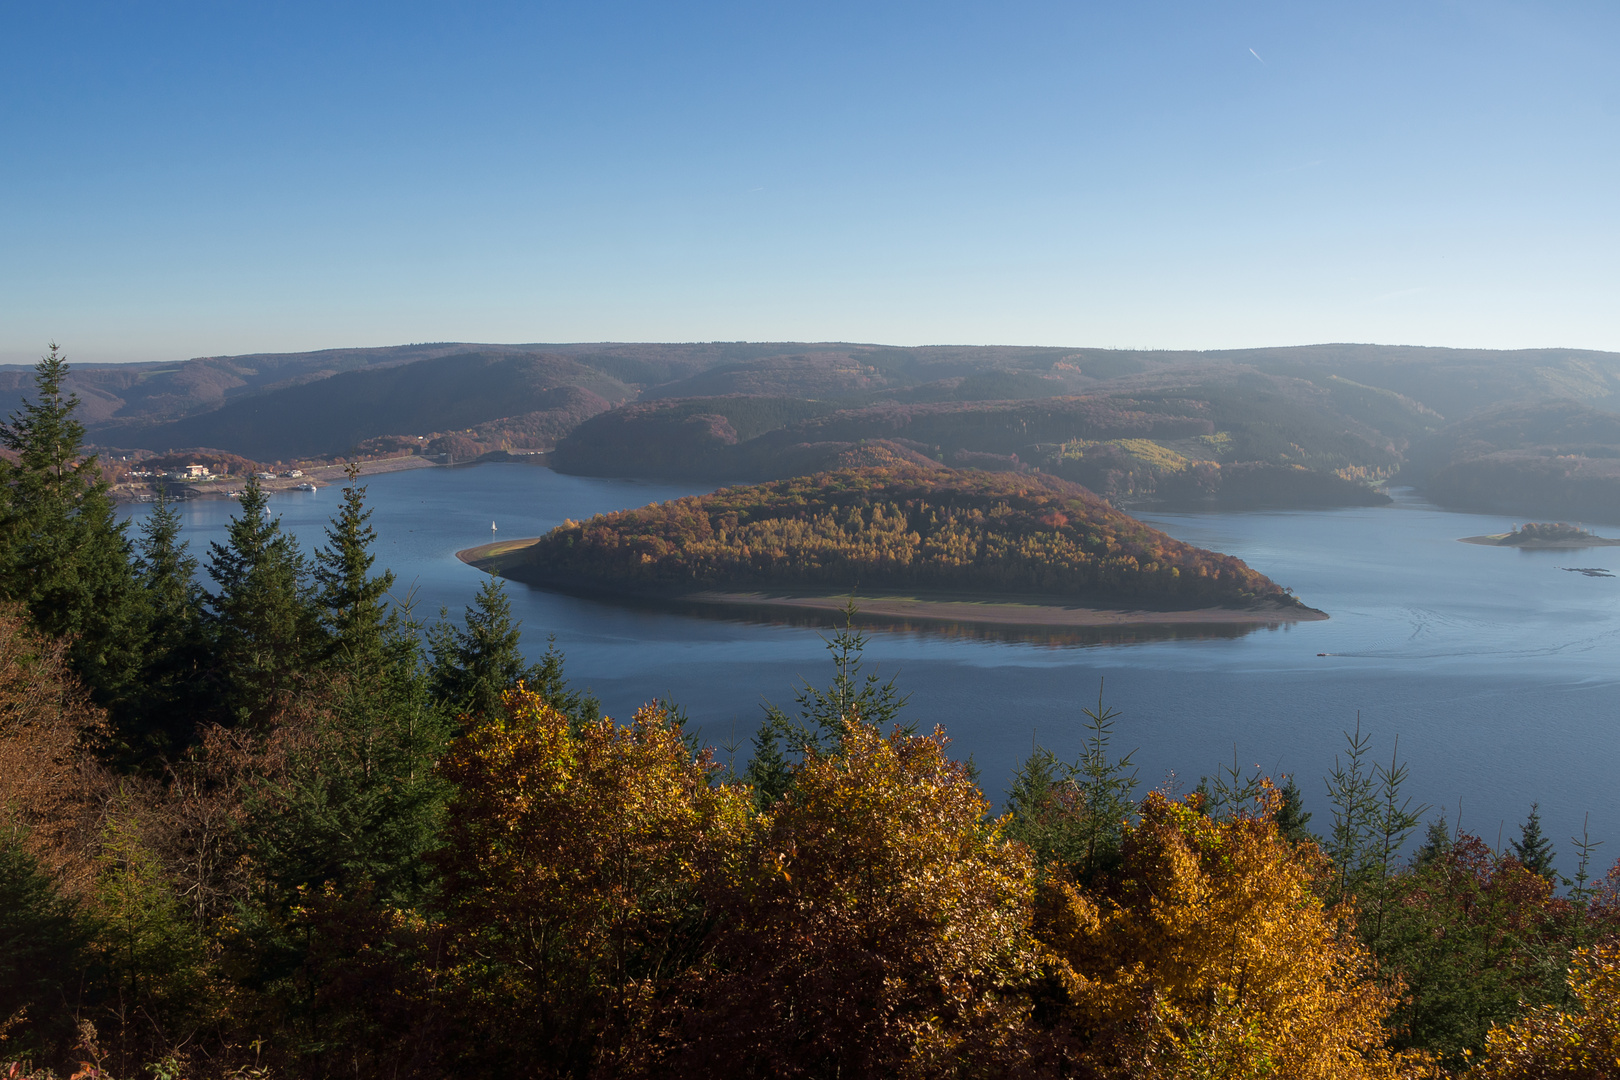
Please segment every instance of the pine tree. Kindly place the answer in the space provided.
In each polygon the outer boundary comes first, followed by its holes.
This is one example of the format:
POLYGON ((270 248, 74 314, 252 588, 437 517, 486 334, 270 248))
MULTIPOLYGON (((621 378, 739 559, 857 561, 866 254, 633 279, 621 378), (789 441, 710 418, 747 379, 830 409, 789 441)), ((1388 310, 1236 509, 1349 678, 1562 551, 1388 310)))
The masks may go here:
POLYGON ((369 524, 372 511, 364 505, 366 487, 359 485, 359 466, 351 463, 346 471, 347 479, 342 507, 326 531, 329 546, 318 550, 314 574, 333 660, 346 668, 380 661, 386 639, 396 630, 397 619, 385 600, 396 578, 390 570, 373 576, 375 531, 369 524))
POLYGON ((141 524, 134 568, 146 601, 148 637, 140 674, 141 691, 120 720, 115 737, 134 765, 161 755, 171 755, 190 741, 196 720, 205 703, 204 675, 210 658, 203 605, 205 595, 195 579, 198 563, 181 536, 181 521, 165 491, 161 489, 150 513, 141 524))
POLYGON ((788 734, 780 718, 769 715, 752 738, 753 752, 741 778, 751 787, 756 810, 765 811, 774 806, 791 787, 793 777, 792 764, 782 748, 782 739, 788 734))
POLYGON ((211 543, 208 571, 220 590, 209 600, 217 643, 217 660, 225 719, 232 724, 263 725, 290 702, 306 671, 325 651, 316 608, 308 587, 306 562, 295 541, 281 530, 279 518, 269 518, 266 497, 256 479, 250 479, 240 498, 240 509, 229 526, 227 543, 211 543))
POLYGON ((1286 778, 1283 786, 1280 790, 1281 800, 1272 818, 1280 836, 1291 843, 1318 842, 1318 838, 1306 828, 1313 814, 1303 810, 1302 794, 1292 776, 1286 778))
POLYGON ((1429 824, 1423 841, 1412 857, 1411 864, 1414 869, 1425 868, 1435 863, 1451 850, 1453 842, 1446 818, 1443 813, 1429 824))
MULTIPOLYGON (((859 609, 852 598, 844 609, 845 622, 824 645, 833 658, 834 681, 824 690, 803 679, 794 699, 800 713, 797 720, 790 718, 779 706, 766 702, 767 720, 786 736, 792 750, 808 749, 818 753, 829 752, 843 736, 846 720, 856 718, 881 730, 896 723, 910 696, 899 694, 894 677, 883 683, 875 673, 862 676, 864 649, 868 639, 853 623, 859 609)), ((915 735, 915 724, 899 724, 902 734, 915 735)))
POLYGON ((493 715, 500 707, 502 695, 521 681, 548 704, 569 716, 575 724, 592 722, 600 716, 600 704, 591 693, 570 689, 564 674, 563 657, 552 636, 540 664, 530 665, 521 652, 521 623, 512 621, 510 601, 500 577, 488 576, 465 611, 462 628, 449 623, 447 611, 441 611, 441 621, 428 632, 433 693, 455 713, 470 717, 493 715))
POLYGON ((1554 880, 1554 860, 1556 855, 1551 840, 1543 835, 1540 824, 1538 803, 1532 803, 1531 811, 1521 828, 1521 837, 1509 844, 1514 856, 1527 870, 1550 881, 1554 880))
POLYGON ((0 461, 0 593, 25 604, 36 626, 47 633, 72 639, 71 660, 100 703, 116 709, 137 688, 135 674, 144 643, 144 613, 130 563, 130 546, 95 456, 83 454, 84 427, 73 417, 80 400, 65 388, 69 367, 55 344, 35 368, 36 397, 0 427, 0 444, 17 455, 17 463, 0 461))

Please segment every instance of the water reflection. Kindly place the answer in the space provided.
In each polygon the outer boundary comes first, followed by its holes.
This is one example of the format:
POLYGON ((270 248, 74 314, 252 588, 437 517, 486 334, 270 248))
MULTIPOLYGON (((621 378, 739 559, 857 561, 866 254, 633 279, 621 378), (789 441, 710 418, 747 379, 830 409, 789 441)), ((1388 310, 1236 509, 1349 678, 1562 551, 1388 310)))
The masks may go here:
MULTIPOLYGON (((1287 629, 1291 622, 1203 622, 1129 623, 1087 626, 1039 626, 915 616, 861 610, 858 596, 854 624, 861 628, 932 637, 1062 647, 1082 647, 1153 642, 1236 639, 1258 631, 1287 629)), ((615 597, 611 599, 584 597, 595 604, 749 625, 828 629, 845 625, 844 612, 769 601, 730 603, 716 600, 696 601, 674 598, 615 597)))

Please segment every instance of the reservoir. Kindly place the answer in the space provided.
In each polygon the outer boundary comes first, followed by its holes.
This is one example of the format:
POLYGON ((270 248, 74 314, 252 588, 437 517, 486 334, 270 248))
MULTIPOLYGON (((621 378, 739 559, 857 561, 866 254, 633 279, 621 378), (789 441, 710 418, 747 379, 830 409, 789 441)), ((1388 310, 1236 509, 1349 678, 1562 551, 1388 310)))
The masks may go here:
MULTIPOLYGON (((1016 768, 1037 742, 1068 759, 1079 754, 1083 706, 1103 701, 1119 711, 1114 750, 1134 754, 1143 787, 1189 789, 1224 765, 1297 776, 1318 833, 1331 827, 1322 781, 1359 717, 1377 758, 1388 763, 1397 739, 1411 776, 1403 793, 1495 845, 1513 838, 1534 801, 1564 873, 1574 872, 1571 841, 1589 814, 1599 874, 1620 855, 1620 580, 1572 570, 1620 570, 1620 549, 1530 551, 1458 543, 1460 537, 1506 532, 1517 522, 1507 517, 1446 512, 1398 491, 1395 506, 1323 511, 1142 514, 1144 520, 1189 543, 1238 556, 1332 618, 1225 635, 1125 641, 1004 639, 969 630, 870 629, 866 666, 911 695, 908 714, 922 729, 943 724, 959 757, 972 756, 987 796, 999 802, 1016 768)), ((767 699, 789 708, 800 677, 825 686, 833 674, 818 628, 702 617, 567 597, 507 583, 528 654, 538 656, 554 633, 572 683, 591 688, 615 718, 656 697, 677 701, 725 760, 734 746, 740 768, 767 699)), ((446 608, 458 618, 482 577, 454 552, 496 539, 536 536, 565 520, 710 490, 712 486, 570 477, 530 465, 490 464, 468 468, 414 470, 366 478, 379 562, 397 573, 396 595, 427 621, 446 608)), ((318 546, 342 495, 332 488, 272 495, 271 508, 308 549, 318 546)), ((234 500, 198 500, 179 507, 192 553, 202 559, 238 508, 234 500)))

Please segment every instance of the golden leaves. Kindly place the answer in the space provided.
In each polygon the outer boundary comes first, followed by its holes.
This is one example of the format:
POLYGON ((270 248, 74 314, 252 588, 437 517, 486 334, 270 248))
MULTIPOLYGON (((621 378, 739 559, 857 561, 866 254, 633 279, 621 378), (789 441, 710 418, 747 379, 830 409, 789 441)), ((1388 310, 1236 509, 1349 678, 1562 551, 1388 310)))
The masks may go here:
POLYGON ((1198 812, 1195 801, 1177 802, 1155 792, 1142 803, 1140 822, 1126 830, 1122 865, 1114 876, 1089 890, 1058 881, 1045 891, 1040 932, 1066 991, 1068 1021, 1095 1041, 1091 1052, 1106 1076, 1264 1076, 1338 1078, 1396 1076, 1398 1063, 1384 1049, 1382 1021, 1395 1002, 1367 978, 1367 955, 1336 927, 1340 913, 1325 911, 1312 888, 1313 856, 1281 841, 1270 821, 1255 815, 1217 823, 1198 812))

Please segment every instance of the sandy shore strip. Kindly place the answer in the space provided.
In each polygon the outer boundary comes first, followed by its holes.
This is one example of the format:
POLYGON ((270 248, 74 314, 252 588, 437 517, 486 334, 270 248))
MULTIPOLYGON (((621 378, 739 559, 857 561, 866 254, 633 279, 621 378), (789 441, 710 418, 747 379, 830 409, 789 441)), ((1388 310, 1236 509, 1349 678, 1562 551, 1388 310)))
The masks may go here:
MULTIPOLYGON (((855 598, 862 616, 909 621, 982 624, 991 626, 1074 628, 1144 625, 1268 625, 1328 619, 1328 614, 1309 608, 1237 608, 1221 607, 1178 610, 1124 609, 1039 604, 1015 599, 939 599, 897 595, 860 595, 855 598)), ((672 602, 738 609, 780 609, 830 613, 842 612, 851 597, 847 595, 800 595, 706 590, 664 598, 672 602)), ((483 571, 504 576, 523 563, 523 553, 539 538, 526 538, 486 544, 456 552, 460 560, 483 571)))
POLYGON ((521 553, 538 541, 537 536, 489 543, 457 552, 456 556, 459 560, 487 573, 504 576, 507 570, 522 562, 521 553))
POLYGON ((1562 540, 1532 540, 1512 543, 1506 542, 1512 534, 1505 533, 1459 538, 1459 542, 1487 546, 1510 547, 1531 550, 1578 550, 1587 548, 1611 546, 1620 546, 1620 539, 1591 536, 1587 538, 1562 540))

